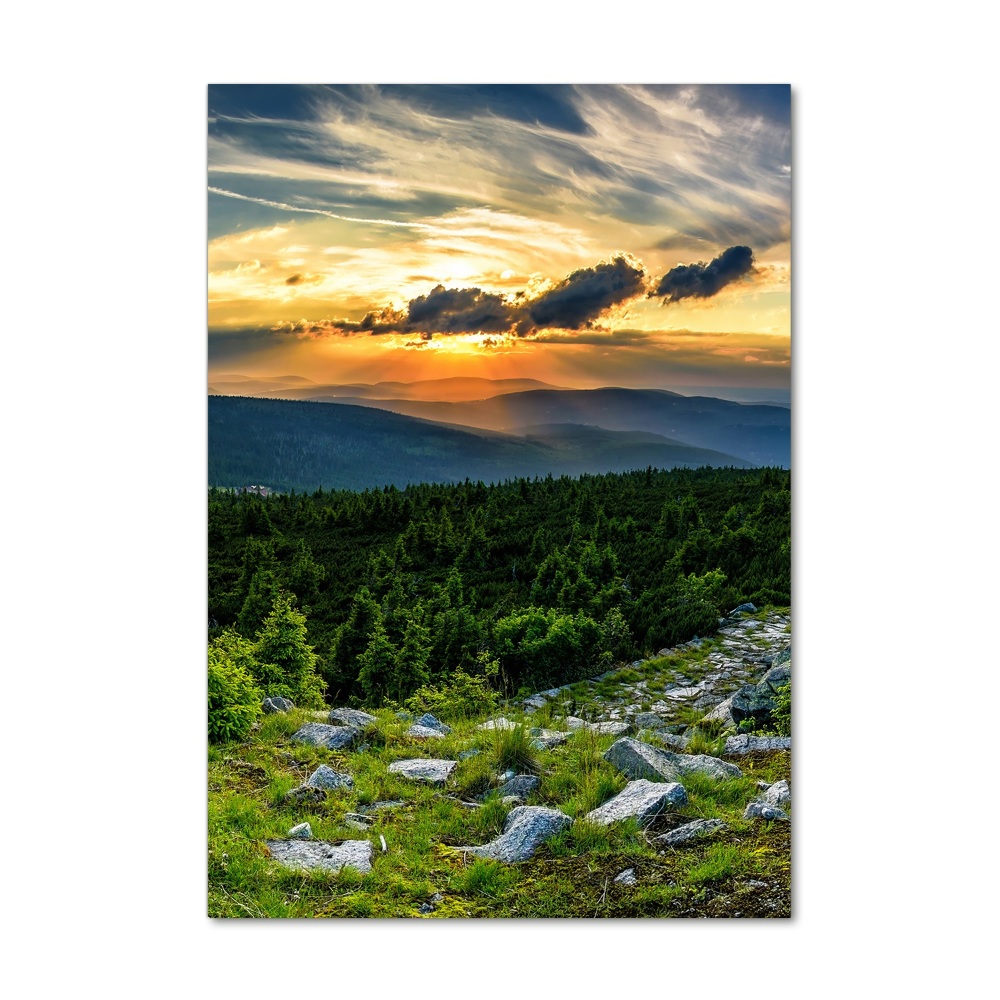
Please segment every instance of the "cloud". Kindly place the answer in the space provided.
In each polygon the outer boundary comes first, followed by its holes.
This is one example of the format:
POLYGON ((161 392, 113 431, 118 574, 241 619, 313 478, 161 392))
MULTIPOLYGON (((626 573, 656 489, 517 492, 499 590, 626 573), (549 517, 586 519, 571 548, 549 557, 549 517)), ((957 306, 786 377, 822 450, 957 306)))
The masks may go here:
POLYGON ((686 298, 711 298, 725 287, 753 270, 753 250, 747 246, 731 246, 709 263, 702 262, 676 266, 663 276, 655 289, 650 293, 650 297, 662 297, 666 303, 676 302, 686 298))
POLYGON ((531 326, 537 328, 579 329, 588 327, 599 316, 613 306, 644 293, 644 270, 640 262, 622 253, 600 263, 596 267, 579 269, 571 274, 554 288, 542 294, 529 305, 527 311, 531 326))
POLYGON ((371 310, 358 322, 344 322, 336 329, 338 333, 399 334, 419 334, 427 340, 437 334, 484 333, 528 336, 545 329, 584 330, 615 306, 643 295, 646 289, 643 265, 628 254, 619 253, 595 266, 576 270, 554 286, 530 298, 524 290, 510 297, 476 287, 450 288, 438 283, 429 293, 411 299, 404 311, 389 307, 371 310))

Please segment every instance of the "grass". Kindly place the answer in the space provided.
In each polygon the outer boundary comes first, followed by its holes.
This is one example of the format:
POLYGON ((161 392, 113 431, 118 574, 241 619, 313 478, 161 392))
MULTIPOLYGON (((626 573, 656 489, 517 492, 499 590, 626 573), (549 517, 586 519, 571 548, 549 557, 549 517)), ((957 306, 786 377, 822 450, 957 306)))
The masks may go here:
MULTIPOLYGON (((596 686, 581 682, 544 708, 524 717, 516 706, 507 706, 507 717, 526 721, 519 729, 477 732, 477 719, 456 721, 453 733, 441 740, 411 740, 392 711, 380 710, 362 737, 368 748, 332 752, 291 742, 291 736, 311 715, 301 710, 265 717, 245 742, 208 748, 209 915, 234 918, 333 917, 363 918, 548 917, 781 916, 790 913, 790 824, 743 821, 743 808, 757 793, 756 782, 791 778, 788 753, 755 754, 736 760, 744 777, 720 782, 694 774, 684 778, 688 805, 643 829, 633 821, 603 827, 585 822, 586 814, 616 794, 628 783, 602 756, 616 738, 578 729, 565 743, 548 751, 530 748, 530 725, 565 730, 565 714, 594 715, 598 707, 596 686), (472 857, 457 848, 485 843, 499 835, 510 810, 494 792, 497 772, 537 773, 542 782, 528 801, 564 810, 576 820, 520 865, 507 865, 472 857), (289 828, 308 820, 316 840, 367 840, 373 845, 372 872, 303 872, 281 868, 268 857, 265 840, 286 838, 289 828), (456 758, 459 752, 475 745, 482 752, 459 763, 443 789, 408 781, 387 771, 393 761, 410 757, 456 758), (354 788, 332 791, 317 802, 287 800, 286 793, 304 781, 322 762, 354 776, 354 788), (666 850, 655 843, 658 834, 695 818, 720 818, 728 827, 712 839, 666 850), (374 822, 368 831, 353 830, 343 822, 346 812, 363 812, 386 800, 401 800, 402 805, 367 812, 374 822), (632 867, 639 881, 633 887, 614 882, 615 876, 632 867), (434 897, 433 910, 424 915, 419 910, 434 897)), ((705 659, 688 650, 627 670, 605 682, 609 698, 623 697, 639 705, 639 695, 620 686, 646 679, 645 706, 679 675, 693 677, 705 659)), ((694 727, 688 752, 719 752, 722 734, 701 722, 696 711, 678 704, 671 719, 694 727)))

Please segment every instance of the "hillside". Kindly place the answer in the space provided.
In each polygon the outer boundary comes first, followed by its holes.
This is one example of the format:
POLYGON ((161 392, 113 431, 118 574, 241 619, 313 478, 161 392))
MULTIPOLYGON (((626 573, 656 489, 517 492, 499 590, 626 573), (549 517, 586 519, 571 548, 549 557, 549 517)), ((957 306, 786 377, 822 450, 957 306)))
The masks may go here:
POLYGON ((608 472, 651 466, 661 468, 713 466, 747 467, 753 463, 731 454, 660 438, 616 436, 594 431, 569 433, 565 431, 521 437, 438 424, 372 408, 294 401, 211 395, 208 399, 208 484, 231 487, 258 482, 277 490, 314 492, 318 487, 356 489, 424 482, 499 481, 521 477, 608 472))
POLYGON ((790 737, 760 735, 788 728, 774 689, 791 680, 790 617, 786 609, 749 610, 730 615, 711 638, 691 641, 591 679, 503 704, 473 685, 424 688, 400 713, 391 709, 312 711, 273 701, 247 737, 209 748, 209 916, 223 917, 790 917, 790 737), (771 705, 753 736, 738 733, 750 693, 771 705))

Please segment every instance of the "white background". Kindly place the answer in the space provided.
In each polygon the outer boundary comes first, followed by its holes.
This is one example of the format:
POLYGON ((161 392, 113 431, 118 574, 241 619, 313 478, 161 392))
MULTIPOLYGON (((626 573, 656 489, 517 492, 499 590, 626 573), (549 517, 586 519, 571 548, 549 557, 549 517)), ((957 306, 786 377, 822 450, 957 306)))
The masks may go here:
POLYGON ((361 14, 332 3, 275 4, 204 4, 197 14, 133 4, 35 5, 9 13, 4 67, 4 509, 4 747, 8 776, 4 829, 7 977, 17 996, 86 991, 103 996, 368 994, 466 995, 503 993, 703 990, 717 995, 795 989, 807 996, 981 995, 996 888, 993 759, 984 753, 996 716, 994 431, 996 198, 990 145, 996 118, 986 15, 965 1, 937 10, 871 4, 505 4, 481 12, 469 4, 428 3, 361 14), (791 82, 795 135, 794 275, 795 917, 790 921, 210 922, 205 915, 204 613, 205 605, 205 117, 208 82, 791 82))

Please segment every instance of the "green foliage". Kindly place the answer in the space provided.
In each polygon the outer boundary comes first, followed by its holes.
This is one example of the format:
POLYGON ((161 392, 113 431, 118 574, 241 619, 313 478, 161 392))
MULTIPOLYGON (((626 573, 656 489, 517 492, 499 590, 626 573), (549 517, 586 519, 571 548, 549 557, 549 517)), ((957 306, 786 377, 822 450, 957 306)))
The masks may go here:
POLYGON ((467 719, 496 712, 499 702, 499 697, 489 680, 497 674, 497 663, 489 660, 484 655, 479 658, 479 666, 484 672, 478 675, 471 675, 462 670, 457 670, 449 679, 433 684, 420 686, 404 703, 407 709, 418 714, 429 712, 447 722, 467 719))
POLYGON ((295 608, 289 595, 280 593, 275 599, 270 613, 262 625, 253 648, 257 678, 267 695, 279 695, 291 698, 297 706, 307 708, 320 708, 324 706, 322 681, 317 672, 317 656, 306 640, 306 616, 295 608))
POLYGON ((776 706, 772 713, 772 720, 777 734, 783 736, 791 736, 791 680, 776 688, 776 706))
POLYGON ((208 734, 210 742, 215 743, 245 739, 261 712, 262 693, 255 683, 251 667, 253 660, 252 645, 230 629, 214 639, 208 648, 208 734))

